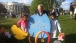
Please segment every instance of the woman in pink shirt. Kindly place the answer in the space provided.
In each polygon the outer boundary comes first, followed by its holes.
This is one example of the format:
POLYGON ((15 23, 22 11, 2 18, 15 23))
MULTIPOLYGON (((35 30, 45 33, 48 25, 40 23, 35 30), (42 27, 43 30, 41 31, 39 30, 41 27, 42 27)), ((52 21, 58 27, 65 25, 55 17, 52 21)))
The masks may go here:
POLYGON ((17 24, 24 32, 28 32, 27 28, 28 26, 28 15, 26 15, 22 16, 22 17, 17 23, 17 24))

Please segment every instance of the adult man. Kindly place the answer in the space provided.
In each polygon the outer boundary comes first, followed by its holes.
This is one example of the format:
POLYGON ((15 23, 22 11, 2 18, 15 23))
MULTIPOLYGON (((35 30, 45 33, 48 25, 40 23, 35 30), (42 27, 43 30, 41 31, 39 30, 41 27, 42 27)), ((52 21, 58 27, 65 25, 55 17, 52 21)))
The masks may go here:
MULTIPOLYGON (((30 25, 30 29, 29 30, 30 32, 29 33, 31 33, 31 35, 30 35, 31 37, 30 37, 31 40, 30 40, 32 43, 35 43, 36 41, 34 41, 34 38, 37 37, 35 36, 38 32, 42 30, 46 30, 46 31, 49 30, 48 32, 50 31, 50 21, 47 15, 49 15, 49 13, 48 13, 49 11, 43 10, 43 5, 41 4, 39 4, 37 10, 35 11, 35 14, 38 14, 38 15, 33 16, 29 18, 33 18, 32 21, 34 20, 34 23, 33 24, 35 24, 35 26, 32 27, 35 27, 35 29, 34 28, 32 29, 30 25), (47 26, 47 24, 49 25, 48 27, 46 27, 47 26), (46 15, 43 15, 46 14, 46 15), (40 15, 38 16, 38 15, 40 15), (44 21, 46 21, 44 22, 44 21), (44 25, 46 25, 44 26, 44 25), (49 28, 47 29, 47 28, 49 28), (45 19, 44 19, 45 18, 45 19), (47 22, 47 23, 46 22, 47 22), (34 30, 33 29, 34 29, 34 30), (36 30, 35 30, 36 29, 36 30), (35 31, 34 30, 35 30, 35 31)), ((41 40, 38 43, 41 43, 41 40)), ((47 36, 44 36, 47 37, 47 36)), ((31 21, 31 20, 30 20, 31 21)), ((32 24, 31 24, 32 25, 32 24)), ((39 37, 38 37, 39 38, 39 37)))
POLYGON ((39 3, 38 8, 35 12, 35 14, 38 13, 39 15, 40 16, 41 16, 46 13, 49 17, 49 13, 51 12, 44 10, 43 11, 43 6, 44 5, 40 4, 39 3))
POLYGON ((74 10, 73 4, 71 2, 70 7, 70 18, 72 19, 73 18, 74 10))

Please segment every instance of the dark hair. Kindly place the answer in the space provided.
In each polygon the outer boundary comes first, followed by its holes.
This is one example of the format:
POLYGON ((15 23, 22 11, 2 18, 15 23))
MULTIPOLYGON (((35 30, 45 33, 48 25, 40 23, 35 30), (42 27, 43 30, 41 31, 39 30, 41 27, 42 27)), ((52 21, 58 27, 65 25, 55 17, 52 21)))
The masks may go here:
POLYGON ((71 6, 73 3, 70 3, 71 6))
POLYGON ((27 19, 28 17, 28 15, 24 14, 26 15, 21 16, 24 17, 26 16, 27 19))
POLYGON ((50 14, 50 16, 54 16, 56 19, 56 14, 54 12, 50 14))

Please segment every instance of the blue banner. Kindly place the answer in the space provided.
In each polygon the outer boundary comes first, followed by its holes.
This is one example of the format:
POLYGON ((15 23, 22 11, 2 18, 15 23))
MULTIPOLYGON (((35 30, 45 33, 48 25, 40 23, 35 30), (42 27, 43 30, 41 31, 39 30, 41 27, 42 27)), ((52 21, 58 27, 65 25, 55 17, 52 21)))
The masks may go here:
MULTIPOLYGON (((50 20, 49 19, 47 15, 48 14, 44 14, 41 16, 37 15, 39 14, 35 14, 31 16, 30 16, 28 20, 28 27, 30 35, 31 36, 35 37, 36 35, 39 31, 43 31, 50 32, 51 26, 50 20)), ((43 36, 44 34, 44 38, 48 37, 46 34, 42 33, 43 36)), ((41 34, 40 33, 39 38, 41 38, 41 34)))

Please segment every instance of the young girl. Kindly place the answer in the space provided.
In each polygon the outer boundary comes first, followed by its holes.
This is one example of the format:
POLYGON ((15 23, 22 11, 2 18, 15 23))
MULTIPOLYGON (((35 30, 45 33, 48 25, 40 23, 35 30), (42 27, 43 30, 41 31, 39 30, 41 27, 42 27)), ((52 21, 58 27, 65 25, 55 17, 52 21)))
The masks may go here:
POLYGON ((22 17, 17 23, 18 26, 25 32, 29 31, 27 30, 28 24, 28 15, 25 15, 23 16, 22 17))
POLYGON ((61 28, 59 23, 57 19, 56 20, 56 16, 55 13, 51 13, 50 18, 51 16, 51 32, 52 38, 56 38, 56 33, 58 28, 59 33, 61 33, 61 28))

